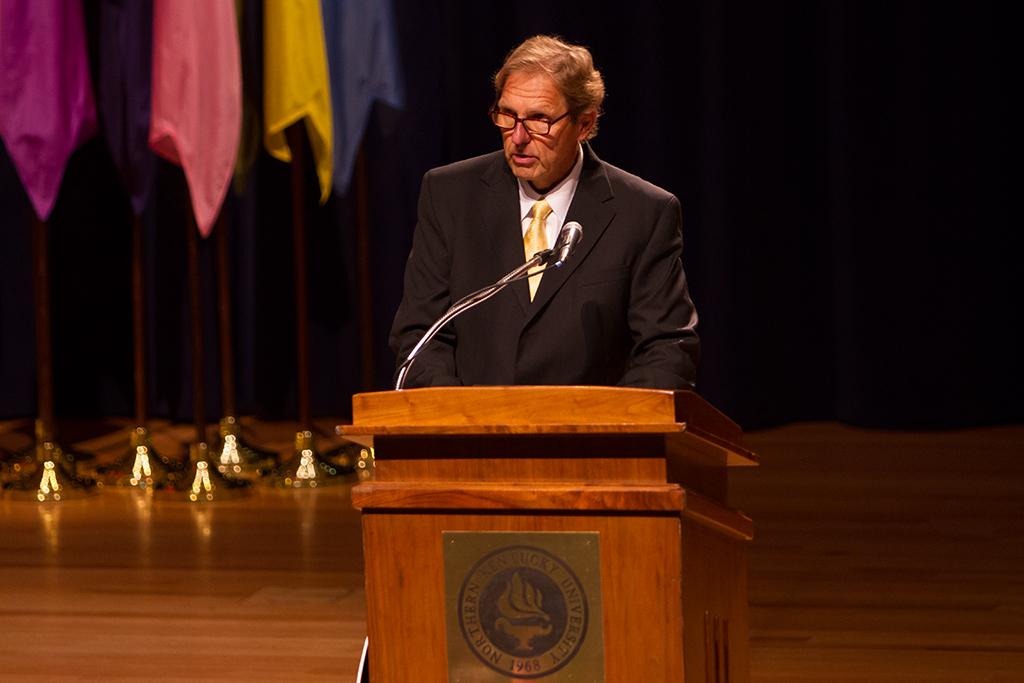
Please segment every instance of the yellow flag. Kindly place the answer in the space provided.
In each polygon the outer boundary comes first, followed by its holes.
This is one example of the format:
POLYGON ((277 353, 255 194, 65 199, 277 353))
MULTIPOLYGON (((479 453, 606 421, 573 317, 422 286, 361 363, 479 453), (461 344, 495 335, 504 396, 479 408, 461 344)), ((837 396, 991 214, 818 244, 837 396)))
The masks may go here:
POLYGON ((315 158, 321 193, 321 204, 330 196, 333 167, 333 145, 332 110, 320 0, 264 0, 264 142, 269 154, 283 161, 291 161, 291 151, 284 136, 286 128, 304 118, 308 135, 315 158))

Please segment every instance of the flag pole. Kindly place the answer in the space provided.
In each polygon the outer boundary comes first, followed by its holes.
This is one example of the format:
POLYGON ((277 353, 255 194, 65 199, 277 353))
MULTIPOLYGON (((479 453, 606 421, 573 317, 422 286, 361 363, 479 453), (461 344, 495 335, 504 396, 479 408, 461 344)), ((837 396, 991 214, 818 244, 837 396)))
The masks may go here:
POLYGON ((206 438, 205 398, 203 389, 204 373, 204 357, 202 323, 201 290, 201 278, 199 261, 197 227, 191 209, 185 224, 186 234, 187 264, 189 280, 192 362, 193 417, 195 430, 195 443, 205 444, 206 438))
MULTIPOLYGON (((356 208, 356 219, 354 235, 355 246, 356 278, 359 338, 360 342, 360 386, 362 391, 372 391, 375 385, 375 338, 374 331, 372 274, 370 248, 368 178, 364 139, 360 143, 355 162, 353 184, 356 208)), ((324 455, 344 470, 356 472, 363 480, 369 477, 373 459, 373 449, 350 443, 335 448, 324 455)), ((341 435, 341 424, 335 427, 335 434, 341 435)))
POLYGON ((131 264, 133 361, 134 401, 135 426, 131 431, 128 451, 111 464, 98 468, 99 474, 109 483, 119 486, 135 487, 144 490, 173 486, 183 475, 183 467, 181 463, 158 453, 152 443, 148 427, 145 315, 144 228, 141 215, 133 209, 131 213, 132 247, 131 264))
POLYGON ((355 172, 356 224, 355 237, 360 340, 361 352, 361 387, 364 392, 374 389, 375 361, 374 327, 369 238, 369 212, 368 183, 366 166, 365 143, 361 141, 356 160, 355 172))
POLYGON ((230 282, 228 232, 230 225, 226 212, 222 210, 214 228, 216 238, 217 282, 220 365, 222 397, 222 415, 219 425, 219 439, 215 451, 216 467, 223 475, 251 479, 271 471, 276 464, 277 454, 251 445, 242 437, 242 428, 237 414, 233 332, 230 282))
POLYGON ((205 369, 203 343, 201 280, 198 229, 192 207, 189 205, 188 216, 185 222, 188 276, 189 280, 191 325, 193 405, 195 432, 195 441, 189 446, 189 460, 192 476, 182 481, 184 491, 189 501, 196 503, 213 502, 243 491, 249 482, 242 479, 229 478, 220 473, 211 458, 206 440, 207 427, 205 409, 204 374, 205 369))
POLYGON ((52 332, 51 328, 48 266, 48 223, 33 214, 32 234, 33 238, 33 271, 35 302, 36 361, 37 379, 37 437, 44 441, 52 441, 54 434, 54 417, 52 355, 52 332))
POLYGON ((295 453, 292 461, 277 470, 274 479, 276 485, 291 488, 310 488, 343 482, 342 473, 337 466, 325 459, 317 449, 311 413, 309 371, 307 254, 306 249, 306 199, 305 172, 307 160, 304 120, 286 127, 285 134, 291 153, 291 189, 295 306, 296 366, 298 409, 298 428, 295 438, 295 453))
POLYGON ((129 452, 113 469, 118 484, 138 487, 143 489, 163 487, 173 485, 181 476, 183 464, 159 454, 152 444, 148 430, 148 389, 146 364, 144 238, 144 227, 141 214, 132 209, 132 302, 135 408, 135 427, 131 435, 129 452))
POLYGON ((227 416, 237 416, 235 401, 236 396, 234 359, 232 351, 233 347, 233 333, 231 321, 232 314, 231 309, 228 266, 227 221, 223 210, 217 220, 214 230, 216 241, 218 299, 218 314, 220 349, 222 400, 222 413, 227 416))
POLYGON ((296 357, 299 431, 311 431, 312 425, 310 402, 308 357, 308 299, 306 269, 305 169, 306 165, 304 123, 300 121, 286 128, 286 138, 292 154, 291 171, 291 184, 295 311, 296 357))
POLYGON ((37 415, 34 427, 35 444, 17 458, 13 465, 14 477, 3 484, 4 488, 35 498, 38 502, 59 501, 72 495, 91 492, 95 483, 91 478, 78 475, 75 455, 65 452, 55 440, 55 420, 53 379, 51 309, 49 281, 48 222, 42 219, 33 211, 31 231, 32 235, 33 289, 35 309, 35 336, 37 397, 37 415))
POLYGON ((148 422, 145 347, 145 323, 143 251, 143 229, 141 216, 133 211, 132 216, 132 302, 135 404, 135 423, 141 427, 148 422))

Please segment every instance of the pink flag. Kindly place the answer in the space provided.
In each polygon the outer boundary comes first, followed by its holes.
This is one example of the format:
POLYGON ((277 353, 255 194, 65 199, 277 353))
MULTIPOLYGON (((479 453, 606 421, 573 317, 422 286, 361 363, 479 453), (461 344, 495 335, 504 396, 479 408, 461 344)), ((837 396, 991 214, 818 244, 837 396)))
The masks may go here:
POLYGON ((188 183, 197 226, 204 237, 210 233, 224 199, 234 170, 241 126, 241 74, 234 0, 154 0, 152 96, 152 122, 148 144, 161 156, 182 166, 188 183))
POLYGON ((38 217, 45 221, 52 211, 68 159, 76 147, 96 131, 96 113, 88 67, 81 2, 62 0, 0 0, 0 134, 38 217))

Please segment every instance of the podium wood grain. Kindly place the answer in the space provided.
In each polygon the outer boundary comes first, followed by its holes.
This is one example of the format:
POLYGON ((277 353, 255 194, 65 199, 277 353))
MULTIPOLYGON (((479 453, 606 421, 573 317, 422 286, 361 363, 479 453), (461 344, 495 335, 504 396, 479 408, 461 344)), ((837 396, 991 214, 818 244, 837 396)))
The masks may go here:
POLYGON ((751 519, 727 508, 726 467, 757 464, 757 457, 742 444, 740 428, 693 393, 593 387, 485 387, 428 389, 356 395, 353 400, 353 424, 344 428, 345 436, 373 439, 376 478, 353 489, 353 504, 362 511, 371 671, 375 683, 445 679, 448 674, 443 536, 444 531, 598 532, 600 541, 605 681, 747 681, 749 667, 744 543, 752 537, 751 519))
POLYGON ((683 645, 681 623, 678 613, 682 609, 681 572, 680 520, 674 516, 638 518, 611 516, 427 514, 411 515, 364 514, 364 544, 376 551, 366 556, 368 614, 396 615, 394 620, 370 620, 370 640, 388 644, 372 662, 374 679, 389 682, 443 681, 447 676, 445 628, 444 562, 440 540, 443 531, 595 531, 600 534, 601 578, 603 590, 605 681, 665 680, 665 671, 678 671, 681 681, 683 645))

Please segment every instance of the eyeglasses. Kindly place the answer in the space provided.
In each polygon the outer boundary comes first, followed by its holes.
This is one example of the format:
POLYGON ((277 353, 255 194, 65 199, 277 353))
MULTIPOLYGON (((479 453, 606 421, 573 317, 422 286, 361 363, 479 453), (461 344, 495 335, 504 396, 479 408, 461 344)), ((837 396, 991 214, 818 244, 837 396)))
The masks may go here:
POLYGON ((539 117, 528 117, 522 118, 493 108, 489 113, 491 119, 496 126, 503 130, 512 130, 516 127, 517 123, 522 123, 526 131, 532 134, 545 135, 549 133, 553 125, 570 114, 568 111, 554 119, 550 119, 539 117))

